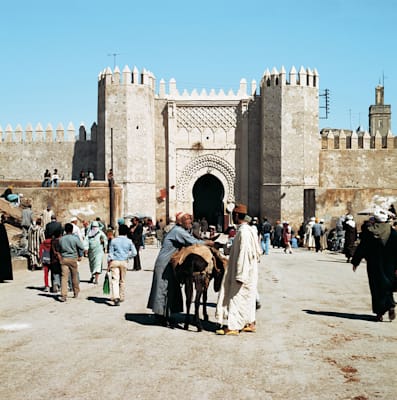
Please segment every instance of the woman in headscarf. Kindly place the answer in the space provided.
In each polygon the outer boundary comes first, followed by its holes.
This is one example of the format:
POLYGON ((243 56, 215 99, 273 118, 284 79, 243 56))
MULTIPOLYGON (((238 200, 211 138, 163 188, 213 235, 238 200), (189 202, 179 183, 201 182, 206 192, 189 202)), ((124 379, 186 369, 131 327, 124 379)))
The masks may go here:
POLYGON ((84 243, 84 249, 88 254, 91 277, 90 282, 98 285, 98 278, 101 273, 102 269, 102 265, 104 254, 104 250, 107 245, 107 237, 104 232, 100 229, 98 221, 93 221, 87 233, 84 243))

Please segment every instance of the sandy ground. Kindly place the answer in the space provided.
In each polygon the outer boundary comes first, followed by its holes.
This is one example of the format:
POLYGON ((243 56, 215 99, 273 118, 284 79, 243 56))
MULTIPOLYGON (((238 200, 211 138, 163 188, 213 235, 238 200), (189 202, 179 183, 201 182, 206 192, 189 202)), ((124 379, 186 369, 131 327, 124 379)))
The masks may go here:
POLYGON ((54 295, 42 292, 43 271, 15 271, 14 281, 0 284, 1 303, 0 308, 0 399, 16 400, 27 399, 37 400, 56 399, 91 400, 112 399, 257 399, 397 399, 395 375, 396 366, 397 322, 373 323, 364 262, 354 274, 342 254, 316 253, 298 249, 292 256, 275 249, 261 260, 259 282, 262 307, 257 313, 258 333, 243 333, 236 337, 215 336, 214 313, 217 295, 211 290, 209 296, 210 321, 204 325, 204 331, 199 334, 193 326, 187 331, 156 326, 146 304, 151 282, 153 266, 158 249, 153 247, 142 251, 144 271, 127 273, 126 301, 116 308, 102 292, 102 288, 88 283, 89 275, 87 259, 80 265, 81 291, 78 299, 69 298, 66 303, 57 302, 54 295))

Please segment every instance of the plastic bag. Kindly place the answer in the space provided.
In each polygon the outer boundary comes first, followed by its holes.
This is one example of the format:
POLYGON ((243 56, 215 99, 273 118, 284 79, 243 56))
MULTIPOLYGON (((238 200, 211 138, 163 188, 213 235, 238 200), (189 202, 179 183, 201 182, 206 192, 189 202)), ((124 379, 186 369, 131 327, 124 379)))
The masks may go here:
POLYGON ((109 274, 110 273, 106 272, 103 285, 103 294, 107 294, 106 295, 110 294, 110 281, 109 274))

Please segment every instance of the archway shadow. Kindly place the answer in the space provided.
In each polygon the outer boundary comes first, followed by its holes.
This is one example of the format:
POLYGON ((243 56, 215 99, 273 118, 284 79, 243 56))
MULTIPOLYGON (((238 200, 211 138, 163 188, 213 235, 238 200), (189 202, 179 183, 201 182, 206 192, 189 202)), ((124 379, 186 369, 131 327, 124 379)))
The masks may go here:
POLYGON ((361 320, 375 322, 376 318, 372 315, 364 314, 360 314, 346 313, 330 311, 323 311, 305 310, 301 310, 311 315, 329 316, 339 318, 349 319, 356 320, 361 320))
POLYGON ((89 296, 88 295, 87 300, 92 301, 98 304, 104 304, 108 306, 112 306, 113 308, 113 303, 108 299, 110 298, 103 297, 89 296))
MULTIPOLYGON (((137 323, 141 325, 152 326, 160 326, 155 319, 154 314, 136 313, 125 313, 125 320, 137 323)), ((186 314, 173 314, 172 317, 173 323, 171 328, 175 329, 184 329, 183 327, 185 320, 186 314)), ((203 331, 214 332, 219 328, 217 323, 209 321, 205 321, 201 320, 203 331)), ((189 327, 189 331, 193 331, 197 329, 194 324, 190 323, 189 327)), ((191 322, 193 317, 191 316, 191 322)))

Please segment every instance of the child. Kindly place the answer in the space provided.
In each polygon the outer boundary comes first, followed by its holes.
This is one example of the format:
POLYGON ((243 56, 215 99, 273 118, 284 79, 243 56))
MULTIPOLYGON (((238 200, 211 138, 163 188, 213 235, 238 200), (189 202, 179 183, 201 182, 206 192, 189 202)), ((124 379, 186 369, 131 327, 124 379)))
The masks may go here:
POLYGON ((51 238, 47 238, 40 244, 39 251, 39 256, 42 263, 42 265, 44 273, 44 292, 49 292, 50 290, 48 276, 49 276, 49 272, 51 265, 51 242, 52 242, 51 238))

